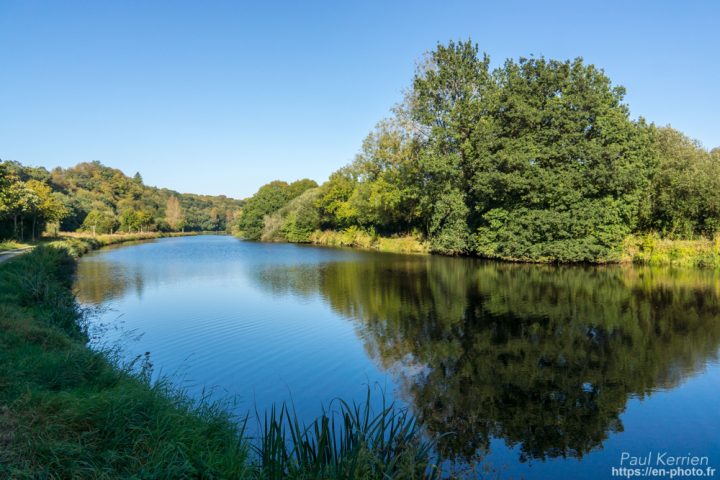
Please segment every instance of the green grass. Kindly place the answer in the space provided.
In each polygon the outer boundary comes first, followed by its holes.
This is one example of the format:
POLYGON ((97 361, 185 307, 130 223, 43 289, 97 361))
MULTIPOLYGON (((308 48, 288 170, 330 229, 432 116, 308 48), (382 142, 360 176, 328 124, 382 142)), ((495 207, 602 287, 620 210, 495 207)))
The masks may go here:
POLYGON ((11 240, 0 241, 0 252, 25 248, 32 246, 30 243, 23 243, 11 240))
POLYGON ((649 234, 641 236, 633 236, 626 239, 624 247, 626 260, 634 263, 648 265, 661 265, 683 267, 720 268, 720 235, 713 239, 679 240, 661 239, 657 235, 649 234))
MULTIPOLYGON (((612 261, 598 263, 632 263, 645 265, 706 268, 720 268, 720 235, 713 239, 699 239, 687 240, 665 239, 653 234, 633 235, 626 238, 620 258, 612 261)), ((428 245, 417 235, 410 235, 390 237, 382 237, 371 231, 367 231, 356 227, 352 227, 341 231, 315 231, 310 236, 310 242, 317 245, 339 247, 349 247, 386 252, 403 253, 418 253, 425 254, 429 252, 428 245)), ((507 258, 502 260, 524 262, 525 260, 507 258)))
POLYGON ((339 400, 309 425, 300 424, 296 413, 284 404, 278 409, 273 408, 260 419, 260 439, 253 447, 257 457, 257 473, 260 478, 275 479, 289 478, 298 479, 336 478, 349 479, 361 478, 374 479, 439 479, 440 471, 436 464, 432 464, 434 442, 424 440, 415 419, 404 409, 398 409, 393 404, 385 405, 377 412, 372 411, 370 389, 364 403, 352 404, 339 400))
POLYGON ((338 231, 327 230, 323 231, 317 230, 310 235, 310 242, 317 245, 337 247, 351 247, 369 250, 376 250, 384 252, 401 253, 412 253, 425 254, 429 252, 428 245, 421 239, 419 235, 409 235, 389 237, 382 237, 371 231, 367 231, 356 227, 351 227, 344 230, 338 231))
POLYGON ((248 447, 242 438, 240 426, 217 404, 193 401, 166 381, 151 384, 146 371, 136 361, 121 367, 110 352, 98 352, 87 348, 83 317, 69 289, 69 279, 75 263, 64 249, 40 246, 32 252, 8 262, 0 270, 0 385, 1 421, 4 427, 4 444, 0 445, 0 478, 229 478, 246 476, 248 469, 248 447))
MULTIPOLYGON (((38 245, 33 251, 0 265, 0 478, 37 479, 94 478, 185 479, 384 478, 392 479, 437 478, 439 472, 433 468, 432 442, 425 440, 410 413, 391 405, 373 414, 369 396, 365 404, 351 405, 339 401, 339 411, 329 410, 305 427, 285 405, 258 416, 259 438, 249 439, 245 433, 246 419, 231 416, 222 404, 192 399, 166 379, 151 382, 149 358, 141 357, 124 364, 116 351, 95 351, 88 348, 85 318, 69 288, 76 260, 66 244, 38 245)), ((82 248, 96 244, 76 238, 62 242, 83 242, 82 248)))
POLYGON ((67 249, 74 257, 78 257, 91 250, 115 244, 136 241, 148 240, 167 237, 200 235, 206 232, 188 232, 184 233, 176 232, 154 232, 132 233, 99 234, 95 235, 85 232, 61 232, 54 236, 44 236, 35 241, 30 241, 20 242, 13 240, 4 240, 0 241, 0 252, 11 250, 30 248, 39 245, 47 245, 67 249))

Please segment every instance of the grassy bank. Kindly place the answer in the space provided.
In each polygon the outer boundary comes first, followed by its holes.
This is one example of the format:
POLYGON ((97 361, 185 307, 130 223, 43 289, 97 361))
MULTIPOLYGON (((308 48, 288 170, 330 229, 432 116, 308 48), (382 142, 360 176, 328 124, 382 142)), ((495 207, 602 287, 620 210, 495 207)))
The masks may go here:
POLYGON ((12 240, 4 240, 0 242, 0 253, 2 252, 16 250, 29 248, 34 245, 30 243, 19 242, 12 240))
POLYGON ((87 348, 83 317, 69 288, 75 262, 65 249, 40 246, 0 267, 0 383, 0 478, 179 478, 221 473, 239 477, 245 475, 248 451, 235 424, 223 410, 212 405, 194 403, 166 382, 151 385, 141 360, 120 367, 109 352, 96 352, 87 348))
POLYGON ((177 232, 160 232, 126 233, 104 234, 94 235, 84 232, 61 232, 54 236, 45 236, 35 241, 18 242, 13 240, 4 240, 0 241, 0 252, 14 250, 31 248, 40 245, 46 245, 55 246, 68 249, 76 258, 91 250, 115 244, 136 241, 148 240, 167 237, 200 235, 206 232, 189 232, 185 233, 177 232))
POLYGON ((120 238, 102 239, 71 238, 37 248, 0 266, 0 478, 173 478, 271 479, 290 478, 437 478, 438 472, 430 468, 432 443, 425 442, 412 416, 391 406, 372 414, 369 401, 361 406, 340 403, 306 427, 302 426, 289 408, 282 406, 258 417, 258 438, 248 438, 244 433, 245 420, 233 417, 219 404, 192 400, 166 380, 150 382, 149 358, 141 357, 130 363, 120 363, 117 352, 88 349, 85 318, 69 288, 76 263, 71 255, 100 241, 115 243, 120 238))
POLYGON ((351 247, 369 250, 376 250, 382 252, 426 254, 430 252, 426 243, 417 235, 409 235, 390 237, 383 237, 371 232, 352 227, 341 231, 321 230, 313 232, 310 236, 310 243, 323 246, 342 247, 351 247))
MULTIPOLYGON (((644 265, 709 268, 720 268, 720 235, 714 239, 679 240, 663 239, 654 234, 638 236, 628 236, 623 245, 623 252, 619 259, 611 263, 631 263, 644 265)), ((419 235, 411 235, 392 237, 385 237, 357 228, 351 228, 340 231, 315 231, 310 236, 310 243, 323 246, 342 247, 351 247, 384 252, 405 253, 431 253, 427 243, 419 235)), ((521 260, 505 259, 512 262, 521 260)))
POLYGON ((662 239, 654 235, 646 235, 644 236, 631 236, 626 239, 624 247, 624 261, 647 265, 712 268, 720 268, 720 235, 712 240, 708 239, 686 240, 676 240, 662 239))
POLYGON ((187 236, 193 236, 203 234, 200 232, 155 232, 133 233, 124 233, 93 235, 89 233, 71 232, 64 232, 55 237, 49 237, 42 243, 50 246, 65 249, 74 257, 79 257, 92 250, 116 244, 170 237, 187 236))

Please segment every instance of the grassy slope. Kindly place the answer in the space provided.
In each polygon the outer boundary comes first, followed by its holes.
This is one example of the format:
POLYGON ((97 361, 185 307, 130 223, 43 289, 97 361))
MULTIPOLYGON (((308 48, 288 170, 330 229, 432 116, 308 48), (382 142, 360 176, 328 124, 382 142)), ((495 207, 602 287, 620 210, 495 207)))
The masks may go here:
POLYGON ((73 257, 100 245, 147 238, 115 237, 102 239, 70 238, 38 246, 33 251, 0 265, 0 478, 135 478, 139 479, 214 478, 240 479, 321 478, 438 478, 440 471, 432 467, 432 442, 425 441, 412 416, 391 406, 381 412, 371 413, 369 400, 361 406, 342 404, 339 410, 325 412, 305 429, 285 405, 258 419, 260 436, 251 444, 243 435, 241 424, 218 405, 193 401, 166 381, 151 383, 145 357, 122 366, 114 352, 97 352, 87 348, 83 316, 69 288, 75 265, 73 257))
POLYGON ((0 370, 0 474, 1 478, 241 478, 247 473, 247 448, 234 422, 217 406, 194 403, 166 383, 150 384, 139 363, 118 368, 110 353, 94 352, 86 347, 81 314, 69 289, 74 262, 65 250, 39 246, 32 252, 0 266, 0 370))

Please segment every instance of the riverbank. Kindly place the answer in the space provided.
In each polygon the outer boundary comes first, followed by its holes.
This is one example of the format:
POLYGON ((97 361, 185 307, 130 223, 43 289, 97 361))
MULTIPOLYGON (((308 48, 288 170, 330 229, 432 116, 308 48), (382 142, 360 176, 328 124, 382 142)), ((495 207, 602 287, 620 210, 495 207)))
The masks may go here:
POLYGON ((375 233, 366 231, 362 229, 352 227, 347 229, 339 231, 327 230, 317 230, 311 233, 308 238, 308 243, 313 245, 331 247, 346 247, 390 253, 419 254, 429 254, 430 250, 429 245, 418 235, 409 234, 390 237, 381 236, 375 233))
MULTIPOLYGON (((653 234, 633 235, 626 238, 621 248, 621 253, 613 260, 597 263, 602 264, 620 263, 642 265, 707 268, 720 268, 720 235, 714 239, 677 240, 663 239, 653 234)), ((433 254, 427 242, 418 235, 408 235, 392 237, 383 237, 354 227, 343 231, 319 230, 310 234, 308 244, 332 247, 347 247, 393 253, 433 254)), ((529 263, 522 260, 509 258, 500 260, 515 263, 529 263)), ((556 263, 550 261, 530 263, 556 263)))
POLYGON ((96 351, 88 348, 87 318, 70 291, 76 263, 73 257, 98 245, 154 238, 145 235, 92 239, 75 236, 37 246, 34 250, 0 266, 0 478, 258 478, 435 478, 438 472, 430 468, 432 444, 424 440, 413 418, 406 411, 392 408, 365 416, 370 405, 341 405, 336 413, 323 414, 305 430, 285 405, 266 413, 259 421, 257 438, 247 438, 244 427, 247 419, 233 417, 219 404, 193 400, 166 379, 152 382, 150 356, 140 357, 131 362, 122 362, 117 351, 96 351))
POLYGON ((218 234, 223 232, 152 232, 103 234, 95 235, 85 232, 61 232, 54 236, 46 236, 31 242, 19 242, 12 240, 7 240, 0 242, 0 255, 27 251, 39 245, 53 246, 67 249, 75 258, 89 251, 114 244, 155 239, 168 237, 201 235, 209 233, 218 234))
POLYGON ((709 268, 720 268, 720 235, 712 240, 708 239, 686 240, 675 240, 663 239, 653 234, 641 236, 629 236, 623 244, 623 261, 641 265, 684 267, 709 268))
POLYGON ((242 441, 239 428, 223 410, 212 405, 195 403, 167 382, 150 383, 147 364, 141 359, 125 364, 117 364, 112 352, 96 352, 86 346, 87 335, 85 319, 71 292, 71 281, 76 263, 66 249, 41 245, 30 252, 0 266, 0 435, 0 478, 127 478, 133 476, 145 478, 186 478, 211 473, 240 478, 247 473, 248 446, 242 441))
MULTIPOLYGON (((143 241, 163 238, 185 236, 194 236, 204 234, 207 232, 154 232, 132 233, 122 233, 93 235, 89 233, 71 232, 60 232, 57 237, 53 237, 47 238, 44 244, 53 247, 65 249, 74 257, 79 257, 90 251, 107 246, 124 243, 139 241, 143 241)), ((219 232, 211 232, 215 234, 219 234, 219 232)))

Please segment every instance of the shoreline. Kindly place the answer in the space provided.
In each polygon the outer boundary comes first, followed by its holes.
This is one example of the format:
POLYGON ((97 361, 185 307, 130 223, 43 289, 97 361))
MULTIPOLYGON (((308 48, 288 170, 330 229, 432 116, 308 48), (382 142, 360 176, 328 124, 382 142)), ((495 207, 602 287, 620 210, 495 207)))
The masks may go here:
POLYGON ((103 234, 93 235, 89 233, 67 232, 60 232, 53 236, 42 237, 34 242, 24 243, 10 242, 21 246, 6 250, 0 250, 0 263, 32 250, 39 246, 48 246, 64 248, 74 257, 78 257, 87 252, 107 246, 137 241, 152 240, 164 238, 213 234, 218 235, 227 235, 227 232, 151 232, 103 234))
POLYGON ((307 242, 263 242, 267 243, 291 243, 332 248, 350 248, 365 251, 402 254, 447 256, 471 258, 510 263, 545 265, 621 265, 662 266, 687 268, 720 269, 720 235, 714 239, 664 239, 654 234, 632 235, 626 237, 619 249, 616 258, 603 261, 589 262, 563 262, 552 260, 545 261, 502 257, 486 257, 472 254, 456 255, 446 255, 431 251, 430 246, 417 235, 403 235, 392 237, 384 237, 357 229, 347 229, 346 231, 320 230, 311 233, 307 242))
POLYGON ((154 240, 162 238, 167 238, 189 236, 195 236, 207 234, 224 234, 224 232, 149 232, 137 233, 103 234, 95 235, 82 233, 82 234, 71 232, 62 232, 56 237, 51 237, 42 244, 52 247, 61 248, 67 250, 70 255, 76 258, 80 257, 86 253, 108 246, 133 242, 154 240))

